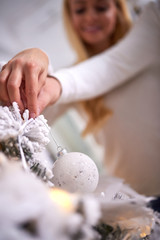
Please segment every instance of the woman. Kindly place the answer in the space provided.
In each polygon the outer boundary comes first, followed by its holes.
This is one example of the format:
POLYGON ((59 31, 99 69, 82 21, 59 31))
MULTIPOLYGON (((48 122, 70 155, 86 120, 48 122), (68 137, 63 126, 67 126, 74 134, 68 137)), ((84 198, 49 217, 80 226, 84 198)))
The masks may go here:
POLYGON ((105 157, 106 169, 110 175, 122 178, 134 188, 137 192, 147 195, 160 195, 160 187, 159 189, 160 177, 159 173, 160 165, 160 120, 160 110, 159 106, 160 98, 160 80, 160 50, 159 46, 160 42, 160 1, 148 4, 140 17, 127 36, 114 47, 74 67, 59 71, 53 75, 60 81, 62 93, 58 101, 60 103, 76 101, 95 98, 97 96, 102 96, 107 106, 113 113, 106 123, 102 125, 97 133, 97 137, 105 149, 105 157))
MULTIPOLYGON (((82 61, 94 55, 102 52, 110 47, 120 40, 127 32, 131 25, 131 20, 126 5, 125 0, 87 0, 83 1, 69 0, 64 0, 63 10, 64 16, 64 23, 72 46, 77 54, 77 63, 82 61), (88 30, 81 30, 81 24, 85 25, 88 30)), ((25 82, 25 89, 27 97, 27 106, 31 113, 31 117, 35 117, 38 113, 36 97, 36 93, 39 84, 39 89, 44 85, 47 73, 46 68, 47 70, 48 61, 47 57, 41 50, 41 52, 37 49, 30 49, 21 52, 14 57, 7 66, 1 74, 0 84, 1 88, 0 99, 8 104, 8 102, 17 101, 22 112, 26 106, 25 101, 21 99, 22 92, 21 81, 23 74, 25 78, 30 80, 25 82), (34 77, 41 66, 41 72, 35 81, 34 77), (34 60, 34 56, 38 55, 35 64, 34 60), (22 67, 25 72, 18 71, 22 67), (44 66, 42 66, 42 62, 46 62, 44 66), (7 79, 7 85, 5 80, 5 79, 7 79), (12 70, 14 66, 14 72, 12 70), (19 91, 20 87, 21 91, 19 91)), ((103 97, 101 98, 85 102, 82 104, 88 115, 90 126, 94 126, 96 121, 96 126, 100 124, 111 114, 111 111, 106 108, 103 103, 103 97), (95 103, 98 107, 96 109, 95 103)), ((90 131, 86 129, 86 133, 90 131)))
MULTIPOLYGON (((61 85, 58 92, 56 89, 55 94, 60 94, 60 89, 63 90, 57 104, 74 102, 85 99, 92 99, 98 96, 102 96, 104 103, 113 113, 105 124, 101 122, 101 125, 91 123, 90 125, 93 132, 98 125, 96 136, 99 141, 105 150, 104 160, 108 174, 114 176, 122 178, 134 188, 139 193, 152 196, 155 195, 160 195, 159 183, 160 183, 159 171, 160 167, 160 140, 159 136, 160 128, 160 110, 159 106, 160 98, 159 91, 160 87, 159 83, 160 69, 160 51, 159 46, 160 40, 160 16, 159 9, 155 3, 150 3, 144 10, 139 20, 127 36, 114 47, 72 68, 61 70, 52 75, 59 80, 61 85)), ((92 110, 90 119, 95 118, 92 110)), ((49 107, 46 112, 52 112, 49 107)), ((58 83, 55 79, 55 88, 58 83)), ((93 111, 95 106, 93 103, 93 111)), ((53 103, 56 100, 52 99, 53 103)), ((99 117, 98 119, 104 119, 99 117)))
MULTIPOLYGON (((48 105, 57 101, 57 105, 61 103, 69 103, 93 98, 103 95, 104 100, 113 113, 106 123, 98 129, 97 136, 105 149, 105 161, 109 175, 123 178, 133 188, 140 193, 147 195, 160 195, 160 187, 159 189, 160 177, 159 173, 160 165, 160 140, 159 136, 160 128, 160 110, 159 106, 160 98, 159 91, 160 62, 159 58, 160 54, 159 42, 160 36, 160 7, 157 1, 149 4, 142 14, 139 20, 133 27, 127 36, 115 46, 104 52, 76 66, 55 73, 53 78, 48 77, 46 82, 38 93, 37 100, 41 111, 48 105)), ((3 78, 5 87, 8 83, 5 75, 14 64, 15 60, 19 59, 24 63, 19 66, 20 72, 25 74, 24 67, 28 58, 30 61, 30 55, 36 63, 39 56, 44 59, 43 68, 38 64, 39 69, 38 73, 42 73, 47 61, 41 51, 35 50, 35 54, 31 54, 32 50, 21 53, 10 61, 3 70, 0 77, 1 83, 3 78)), ((30 81, 26 78, 24 74, 24 79, 30 81)))
MULTIPOLYGON (((77 54, 77 63, 81 62, 89 58, 106 50, 112 46, 120 40, 127 33, 131 26, 131 20, 130 16, 125 0, 82 0, 78 1, 74 0, 64 0, 63 10, 64 22, 68 37, 71 44, 77 54)), ((80 104, 87 115, 88 123, 83 133, 84 136, 90 132, 94 133, 105 123, 108 118, 112 113, 106 106, 104 102, 104 95, 99 97, 91 100, 84 101, 80 104)))

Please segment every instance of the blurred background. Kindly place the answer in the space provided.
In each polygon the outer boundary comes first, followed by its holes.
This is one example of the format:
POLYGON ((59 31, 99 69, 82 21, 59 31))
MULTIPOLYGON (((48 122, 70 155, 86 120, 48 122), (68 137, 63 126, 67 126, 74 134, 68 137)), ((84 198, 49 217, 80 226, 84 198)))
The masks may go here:
MULTIPOLYGON (((66 37, 63 26, 62 15, 62 4, 63 0, 0 0, 0 61, 7 61, 20 51, 27 48, 36 47, 40 48, 47 53, 55 71, 63 67, 72 65, 75 61, 76 57, 66 37)), ((81 131, 84 127, 84 122, 75 110, 72 109, 57 120, 53 125, 51 130, 52 132, 51 142, 48 147, 47 156, 54 160, 56 153, 56 147, 53 139, 54 137, 58 144, 63 146, 69 151, 79 151, 87 154, 96 162, 99 169, 102 169, 102 162, 103 150, 95 141, 91 135, 82 140, 81 135, 81 131)), ((148 0, 128 0, 128 4, 134 21, 136 21, 137 16, 140 12, 143 5, 148 0)))

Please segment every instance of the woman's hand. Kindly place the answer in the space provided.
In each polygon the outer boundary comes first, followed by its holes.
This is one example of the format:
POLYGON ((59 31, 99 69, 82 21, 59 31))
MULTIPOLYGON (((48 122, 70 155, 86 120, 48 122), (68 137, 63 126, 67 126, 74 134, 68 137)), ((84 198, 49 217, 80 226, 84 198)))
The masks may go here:
POLYGON ((60 97, 62 90, 60 82, 55 78, 53 77, 47 77, 46 81, 41 90, 38 96, 38 113, 40 114, 47 106, 55 103, 60 97))
POLYGON ((31 48, 33 49, 28 49, 23 51, 19 53, 8 62, 2 69, 0 73, 0 100, 6 104, 10 104, 15 101, 17 102, 20 108, 21 112, 23 112, 25 108, 28 108, 30 112, 30 117, 35 117, 39 114, 38 107, 38 95, 40 94, 41 90, 45 84, 46 79, 48 70, 48 57, 42 50, 35 48, 31 48))

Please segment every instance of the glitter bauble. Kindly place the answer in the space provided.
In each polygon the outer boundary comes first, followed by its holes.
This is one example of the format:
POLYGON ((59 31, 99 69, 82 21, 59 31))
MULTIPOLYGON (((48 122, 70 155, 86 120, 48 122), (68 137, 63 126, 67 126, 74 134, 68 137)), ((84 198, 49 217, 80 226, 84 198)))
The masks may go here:
POLYGON ((98 183, 99 177, 98 169, 97 169, 96 165, 91 158, 90 158, 86 155, 82 153, 76 152, 71 152, 69 153, 59 154, 59 156, 54 165, 53 170, 53 182, 56 187, 62 188, 70 192, 87 192, 85 193, 93 192, 96 188, 98 183))

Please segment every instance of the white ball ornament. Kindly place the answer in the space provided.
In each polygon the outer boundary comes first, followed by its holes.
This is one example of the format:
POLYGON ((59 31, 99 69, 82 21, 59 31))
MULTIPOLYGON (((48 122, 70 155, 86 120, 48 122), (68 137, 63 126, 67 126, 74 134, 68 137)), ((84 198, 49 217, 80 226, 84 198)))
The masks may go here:
POLYGON ((53 182, 55 186, 61 188, 70 192, 81 192, 86 193, 93 192, 96 188, 98 184, 99 176, 98 170, 96 166, 96 165, 91 158, 84 154, 79 152, 71 152, 67 153, 65 149, 64 149, 58 153, 58 158, 55 162, 53 168, 53 182))

